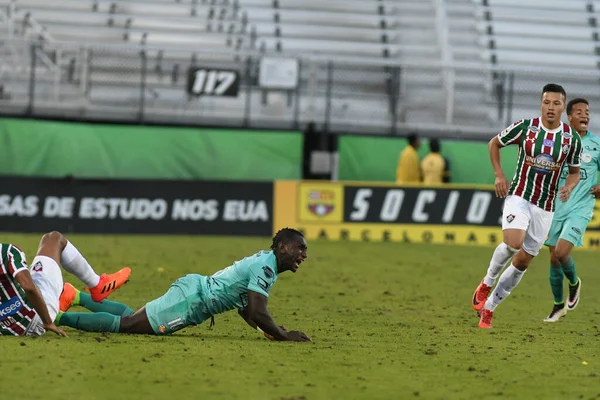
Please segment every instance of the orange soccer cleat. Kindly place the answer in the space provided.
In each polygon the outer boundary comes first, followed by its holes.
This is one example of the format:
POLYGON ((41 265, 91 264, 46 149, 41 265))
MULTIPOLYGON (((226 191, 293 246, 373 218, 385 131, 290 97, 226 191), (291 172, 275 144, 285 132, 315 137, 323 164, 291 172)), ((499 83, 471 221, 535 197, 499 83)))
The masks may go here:
POLYGON ((88 288, 93 301, 100 302, 105 299, 113 292, 127 282, 131 273, 131 269, 128 267, 126 267, 112 274, 105 274, 101 275, 99 284, 92 288, 88 288))
POLYGON ((493 287, 487 285, 482 281, 479 285, 474 293, 472 300, 472 304, 473 308, 477 311, 481 311, 482 310, 487 299, 493 287))
POLYGON ((68 311, 71 306, 76 298, 78 291, 71 283, 65 282, 63 286, 63 290, 60 296, 59 301, 59 308, 62 313, 68 311))
POLYGON ((486 309, 483 309, 480 314, 481 316, 479 324, 479 327, 482 328, 488 329, 492 328, 492 320, 494 312, 486 309))

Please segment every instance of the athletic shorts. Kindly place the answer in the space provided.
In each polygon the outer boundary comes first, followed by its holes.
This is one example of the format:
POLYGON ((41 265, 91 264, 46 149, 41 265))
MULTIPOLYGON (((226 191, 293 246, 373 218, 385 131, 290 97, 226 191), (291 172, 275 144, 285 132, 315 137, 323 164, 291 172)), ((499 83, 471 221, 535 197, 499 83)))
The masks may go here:
POLYGON ((54 321, 59 311, 59 299, 63 289, 63 279, 60 267, 53 259, 46 256, 36 256, 33 260, 29 268, 33 281, 39 289, 46 304, 50 317, 54 321))
POLYGON ((574 215, 562 221, 553 220, 547 239, 545 243, 548 246, 555 246, 560 238, 567 241, 578 247, 583 246, 583 236, 590 221, 589 219, 578 215, 574 215))
POLYGON ((146 304, 146 313, 149 321, 156 335, 168 335, 187 326, 199 324, 211 318, 204 304, 204 300, 202 294, 201 284, 204 276, 196 274, 188 274, 173 283, 165 294, 158 298, 146 304))
POLYGON ((522 247, 524 251, 533 256, 537 256, 540 250, 543 246, 551 226, 554 213, 546 211, 540 208, 518 196, 511 195, 505 199, 502 220, 502 229, 517 229, 526 231, 526 235, 522 247))

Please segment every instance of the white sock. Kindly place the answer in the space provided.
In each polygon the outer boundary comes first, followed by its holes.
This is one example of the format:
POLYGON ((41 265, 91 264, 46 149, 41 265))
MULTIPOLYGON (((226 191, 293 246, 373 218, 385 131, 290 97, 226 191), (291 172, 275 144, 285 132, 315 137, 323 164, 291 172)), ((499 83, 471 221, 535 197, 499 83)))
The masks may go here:
POLYGON ((501 275, 498 284, 494 289, 485 304, 484 308, 493 311, 500 303, 506 299, 518 284, 526 270, 524 271, 519 270, 511 264, 501 275))
POLYGON ((75 275, 90 288, 92 288, 98 285, 100 280, 100 276, 96 274, 96 273, 87 261, 77 249, 69 241, 61 254, 61 264, 65 270, 75 275))
POLYGON ((493 287, 498 276, 509 260, 516 254, 517 250, 510 247, 503 242, 497 246, 494 252, 486 275, 483 280, 484 284, 488 286, 493 287))

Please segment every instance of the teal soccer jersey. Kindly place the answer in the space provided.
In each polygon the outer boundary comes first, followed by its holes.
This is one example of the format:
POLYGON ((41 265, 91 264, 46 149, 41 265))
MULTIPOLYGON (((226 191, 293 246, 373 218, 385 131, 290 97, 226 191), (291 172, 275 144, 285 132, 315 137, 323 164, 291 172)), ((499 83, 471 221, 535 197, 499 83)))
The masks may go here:
POLYGON ((268 297, 271 289, 278 277, 277 268, 277 259, 272 251, 262 251, 236 262, 232 265, 205 278, 202 283, 204 300, 210 314, 215 315, 229 310, 247 307, 247 291, 252 290, 268 297))
MULTIPOLYGON (((592 217, 595 203, 595 199, 593 195, 589 194, 590 190, 598 181, 597 175, 600 168, 600 138, 588 132, 581 139, 582 145, 582 149, 580 161, 580 181, 571 193, 568 202, 563 202, 556 198, 555 203, 554 221, 563 221, 574 216, 583 217, 589 221, 592 217)), ((564 187, 568 173, 568 169, 566 166, 562 171, 559 183, 559 187, 564 187)))
POLYGON ((252 290, 268 297, 271 289, 278 277, 276 257, 272 251, 262 251, 234 263, 230 266, 210 276, 205 276, 197 274, 188 274, 175 281, 164 295, 146 304, 147 317, 153 329, 156 334, 170 334, 187 326, 200 324, 215 315, 229 310, 247 307, 247 291, 252 290))

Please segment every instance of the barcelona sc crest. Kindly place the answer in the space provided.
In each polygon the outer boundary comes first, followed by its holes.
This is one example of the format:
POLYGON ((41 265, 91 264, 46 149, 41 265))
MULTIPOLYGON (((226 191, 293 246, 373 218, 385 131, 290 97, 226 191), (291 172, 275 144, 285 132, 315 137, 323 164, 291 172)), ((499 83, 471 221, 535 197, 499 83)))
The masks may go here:
POLYGON ((313 214, 320 217, 325 216, 331 213, 334 209, 335 193, 332 191, 317 190, 313 190, 308 193, 308 202, 307 206, 309 211, 313 214))

